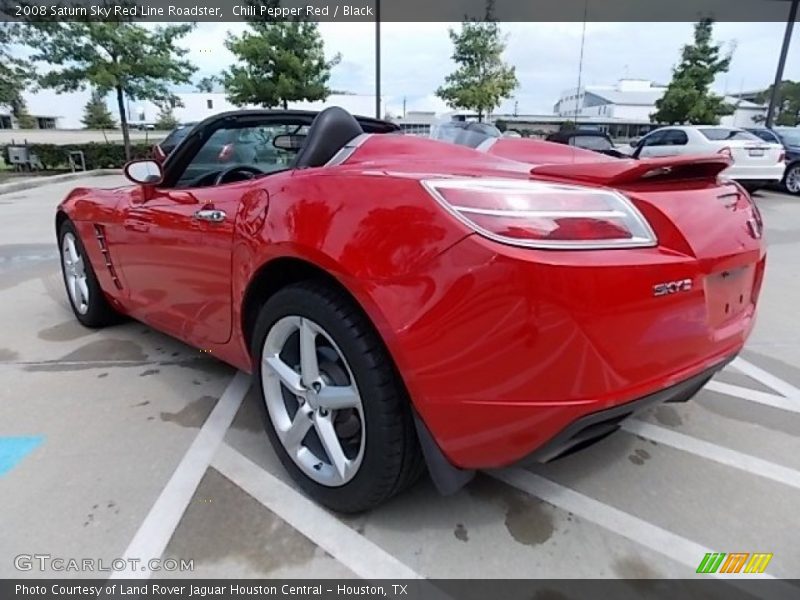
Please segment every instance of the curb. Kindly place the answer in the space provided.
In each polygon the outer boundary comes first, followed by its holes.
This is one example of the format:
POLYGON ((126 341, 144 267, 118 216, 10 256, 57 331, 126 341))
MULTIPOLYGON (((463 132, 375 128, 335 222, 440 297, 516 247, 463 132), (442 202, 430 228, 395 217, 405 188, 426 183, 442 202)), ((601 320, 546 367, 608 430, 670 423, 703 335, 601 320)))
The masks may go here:
POLYGON ((21 191, 72 180, 90 176, 117 175, 123 174, 121 169, 97 169, 94 170, 40 177, 33 177, 23 181, 0 184, 0 195, 21 191))

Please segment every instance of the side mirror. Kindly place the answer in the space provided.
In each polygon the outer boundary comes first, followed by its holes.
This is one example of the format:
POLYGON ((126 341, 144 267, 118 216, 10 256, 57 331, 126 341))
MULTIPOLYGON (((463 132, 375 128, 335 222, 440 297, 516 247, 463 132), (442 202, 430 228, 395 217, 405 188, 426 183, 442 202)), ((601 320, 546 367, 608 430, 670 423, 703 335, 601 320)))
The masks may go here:
POLYGON ((289 134, 283 134, 275 137, 272 142, 274 147, 283 150, 297 152, 302 148, 306 140, 307 135, 289 134))
POLYGON ((156 185, 162 182, 163 174, 160 164, 154 160, 135 160, 126 164, 124 168, 124 174, 131 182, 143 185, 156 185))
POLYGON ((637 138, 630 141, 630 145, 633 149, 634 148, 638 147, 639 143, 641 140, 638 138, 637 138))

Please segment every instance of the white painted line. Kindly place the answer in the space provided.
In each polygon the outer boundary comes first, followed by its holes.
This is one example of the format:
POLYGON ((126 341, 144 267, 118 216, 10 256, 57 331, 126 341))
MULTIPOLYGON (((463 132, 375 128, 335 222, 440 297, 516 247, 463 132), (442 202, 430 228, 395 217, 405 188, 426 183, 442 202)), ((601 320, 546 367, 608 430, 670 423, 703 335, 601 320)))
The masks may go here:
POLYGON ((213 461, 212 466, 303 535, 325 550, 359 577, 367 579, 421 579, 421 575, 348 526, 311 500, 224 443, 213 461))
MULTIPOLYGON (((690 568, 692 576, 706 553, 715 552, 711 549, 578 492, 523 469, 513 468, 486 473, 519 490, 536 497, 630 540, 690 568)), ((739 574, 731 577, 742 578, 776 579, 768 574, 739 574)), ((724 577, 718 574, 703 576, 724 577)), ((787 589, 797 591, 792 585, 787 589)))
POLYGON ((622 424, 622 429, 630 433, 641 436, 672 447, 751 474, 769 479, 785 485, 800 489, 800 472, 756 457, 705 441, 665 428, 635 419, 629 419, 622 424))
POLYGON ((756 380, 779 393, 800 403, 800 389, 762 369, 753 364, 748 362, 741 358, 737 357, 731 364, 735 369, 756 380))
POLYGON ((791 412, 800 413, 800 402, 777 395, 754 390, 738 386, 712 380, 704 386, 704 389, 769 406, 791 412))
POLYGON ((129 563, 128 569, 114 572, 109 579, 148 579, 152 574, 147 564, 150 559, 157 559, 161 557, 181 519, 212 459, 223 440, 225 435, 250 387, 250 376, 239 371, 231 381, 154 504, 130 543, 122 558, 139 560, 139 570, 134 570, 129 563))

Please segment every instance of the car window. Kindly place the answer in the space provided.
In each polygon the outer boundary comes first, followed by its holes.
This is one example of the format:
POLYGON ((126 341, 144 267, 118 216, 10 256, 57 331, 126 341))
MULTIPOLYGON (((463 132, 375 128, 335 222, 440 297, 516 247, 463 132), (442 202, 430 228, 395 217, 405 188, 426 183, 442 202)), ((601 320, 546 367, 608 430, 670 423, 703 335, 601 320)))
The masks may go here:
POLYGON ((652 133, 642 139, 641 144, 643 146, 656 146, 663 145, 664 138, 668 130, 660 130, 652 133))
POLYGON ((761 141, 761 139, 751 133, 741 129, 725 128, 719 127, 721 128, 699 128, 700 133, 709 140, 714 141, 728 141, 732 140, 741 141, 761 141))
POLYGON ((289 134, 303 136, 307 134, 308 126, 271 123, 248 127, 224 128, 217 129, 206 141, 192 159, 176 183, 176 187, 189 187, 201 185, 209 185, 213 180, 214 176, 226 169, 236 166, 252 167, 264 173, 269 173, 289 168, 297 152, 277 148, 273 143, 275 136, 289 134))
POLYGON ((772 132, 766 129, 756 129, 754 130, 747 130, 751 133, 758 137, 762 140, 766 142, 775 143, 780 143, 779 138, 772 132))
POLYGON ((575 146, 586 149, 596 151, 613 150, 613 144, 606 138, 602 136, 590 135, 575 135, 570 138, 569 145, 575 146))
POLYGON ((485 123, 467 122, 458 122, 454 121, 439 124, 432 127, 430 137, 438 140, 465 146, 476 148, 482 143, 490 139, 502 137, 502 132, 494 126, 485 123))
POLYGON ((184 139, 185 139, 195 124, 188 124, 186 125, 180 126, 171 132, 160 145, 163 150, 168 153, 178 145, 184 139))
POLYGON ((673 146, 677 146, 686 145, 688 142, 688 137, 685 131, 675 129, 669 130, 664 133, 664 137, 662 141, 662 145, 673 146))

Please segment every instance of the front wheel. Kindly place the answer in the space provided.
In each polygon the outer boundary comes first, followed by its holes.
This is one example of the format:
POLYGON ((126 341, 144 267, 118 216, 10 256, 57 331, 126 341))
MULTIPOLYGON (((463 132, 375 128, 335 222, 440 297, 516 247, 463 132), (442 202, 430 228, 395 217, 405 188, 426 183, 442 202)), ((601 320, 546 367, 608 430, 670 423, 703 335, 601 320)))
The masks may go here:
POLYGON ((304 491, 321 504, 340 512, 353 513, 371 509, 412 484, 420 474, 423 464, 408 398, 385 348, 365 316, 344 293, 313 282, 291 285, 272 296, 262 308, 254 331, 252 351, 256 362, 254 369, 263 406, 267 434, 283 465, 304 491))
POLYGON ((783 183, 787 192, 794 195, 800 195, 800 162, 790 165, 786 172, 783 183))
POLYGON ((58 236, 62 270, 63 277, 69 301, 75 315, 79 322, 87 327, 98 328, 114 323, 119 319, 119 315, 109 303, 100 286, 82 242, 76 229, 72 222, 66 220, 61 225, 58 236))

